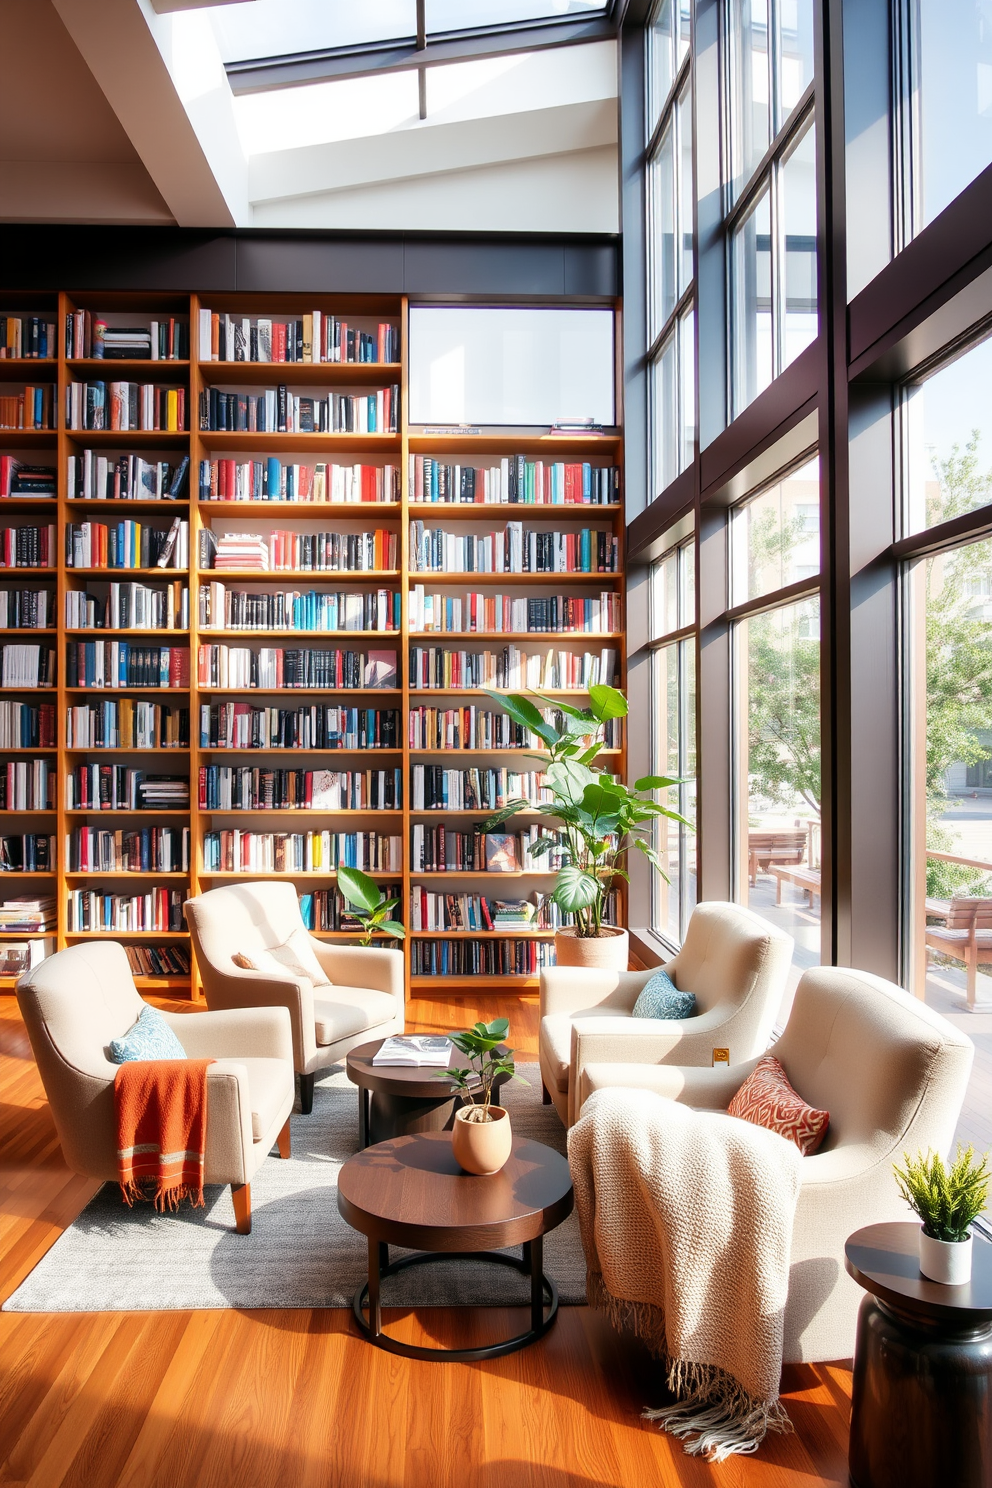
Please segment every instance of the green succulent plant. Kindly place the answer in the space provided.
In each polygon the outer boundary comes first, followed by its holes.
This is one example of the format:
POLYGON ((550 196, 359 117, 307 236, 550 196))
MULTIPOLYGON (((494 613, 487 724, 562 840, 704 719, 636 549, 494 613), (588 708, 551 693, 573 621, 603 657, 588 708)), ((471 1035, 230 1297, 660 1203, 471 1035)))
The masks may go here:
POLYGON ((406 931, 402 923, 391 917, 391 913, 399 903, 399 898, 389 898, 370 877, 361 870, 340 865, 337 871, 337 883, 343 897, 362 926, 361 944, 369 946, 376 931, 382 931, 400 940, 405 939, 406 931))
POLYGON ((948 1167, 938 1153, 930 1151, 913 1156, 903 1155, 904 1168, 893 1167, 901 1194, 923 1223, 924 1233, 936 1240, 947 1242, 967 1241, 972 1223, 985 1209, 992 1175, 988 1167, 988 1153, 976 1160, 973 1147, 969 1145, 966 1150, 959 1147, 952 1163, 948 1167))
POLYGON ((482 1122, 491 1121, 490 1110, 495 1079, 502 1074, 524 1083, 530 1083, 515 1073, 513 1050, 501 1048, 509 1033, 509 1021, 505 1018, 498 1018, 489 1023, 478 1022, 469 1030, 451 1032, 447 1035, 456 1048, 469 1059, 469 1068, 450 1068, 437 1075, 456 1086, 467 1105, 472 1108, 466 1119, 482 1122))

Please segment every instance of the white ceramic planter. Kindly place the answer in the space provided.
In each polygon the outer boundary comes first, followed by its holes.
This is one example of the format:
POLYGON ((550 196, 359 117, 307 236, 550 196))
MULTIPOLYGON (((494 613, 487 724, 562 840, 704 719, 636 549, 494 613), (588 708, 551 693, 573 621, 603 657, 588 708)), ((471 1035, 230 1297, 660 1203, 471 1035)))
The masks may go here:
POLYGON ((920 1272, 929 1279, 947 1285, 957 1286, 966 1284, 971 1280, 972 1252, 973 1243, 971 1236, 964 1242, 944 1242, 928 1236, 921 1227, 919 1239, 920 1255, 920 1272))

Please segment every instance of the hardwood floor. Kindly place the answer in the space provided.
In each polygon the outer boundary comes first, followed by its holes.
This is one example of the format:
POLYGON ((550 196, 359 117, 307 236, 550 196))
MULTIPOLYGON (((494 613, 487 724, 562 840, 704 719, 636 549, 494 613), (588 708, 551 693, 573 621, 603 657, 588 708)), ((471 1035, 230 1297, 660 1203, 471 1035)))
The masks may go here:
MULTIPOLYGON (((789 1369, 783 1392, 796 1434, 769 1439, 756 1458, 737 1458, 717 1468, 691 1458, 639 1416, 642 1408, 661 1399, 657 1367, 644 1350, 585 1308, 563 1308, 549 1337, 521 1353, 484 1364, 433 1364, 400 1360, 359 1341, 344 1310, 40 1315, 0 1313, 0 1484, 47 1488, 442 1488, 741 1488, 845 1486, 851 1374, 842 1366, 789 1369)), ((0 1297, 5 1299, 87 1201, 96 1186, 67 1173, 13 996, 0 997, 0 1297)), ((537 1001, 491 999, 484 1005, 453 999, 412 1005, 414 1026, 423 1032, 463 1026, 477 1016, 508 1016, 519 1055, 536 1057, 537 1001)), ((508 1314, 426 1310, 393 1319, 411 1341, 479 1340, 520 1323, 508 1314)))

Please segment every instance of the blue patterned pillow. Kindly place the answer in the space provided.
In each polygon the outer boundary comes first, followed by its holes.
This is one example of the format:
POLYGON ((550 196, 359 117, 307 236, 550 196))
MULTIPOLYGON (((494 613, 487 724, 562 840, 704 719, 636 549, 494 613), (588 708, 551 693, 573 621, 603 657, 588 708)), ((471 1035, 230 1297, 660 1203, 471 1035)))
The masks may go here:
POLYGON ((677 988, 666 972, 660 970, 645 984, 638 997, 632 1012, 634 1018, 679 1019, 695 1016, 697 1009, 695 995, 677 988))
POLYGON ((137 1021, 121 1038, 111 1041, 109 1045, 109 1056, 111 1061, 117 1064, 133 1061, 145 1061, 169 1059, 186 1059, 187 1055, 176 1035, 158 1010, 146 1004, 137 1021))

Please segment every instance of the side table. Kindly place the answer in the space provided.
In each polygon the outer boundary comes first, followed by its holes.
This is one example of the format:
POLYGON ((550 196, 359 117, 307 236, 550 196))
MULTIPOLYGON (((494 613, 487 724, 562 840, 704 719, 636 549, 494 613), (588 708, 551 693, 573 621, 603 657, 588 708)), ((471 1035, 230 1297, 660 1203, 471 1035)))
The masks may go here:
POLYGON ((938 1483, 960 1488, 992 1488, 992 1245, 975 1237, 971 1283, 953 1288, 923 1278, 918 1265, 918 1223, 873 1224, 852 1234, 845 1246, 846 1270, 867 1293, 859 1310, 854 1366, 849 1465, 853 1488, 934 1488, 938 1483))
MULTIPOLYGON (((422 1131, 450 1130, 461 1098, 452 1083, 442 1078, 444 1067, 373 1065, 373 1059, 384 1041, 378 1039, 352 1049, 346 1056, 346 1073, 359 1090, 359 1143, 362 1148, 400 1136, 422 1131)), ((466 1058, 453 1048, 447 1067, 464 1067, 466 1058)), ((494 1094, 506 1081, 509 1076, 498 1075, 493 1083, 494 1094)), ((478 1081, 473 1081, 472 1088, 478 1089, 478 1081)))

